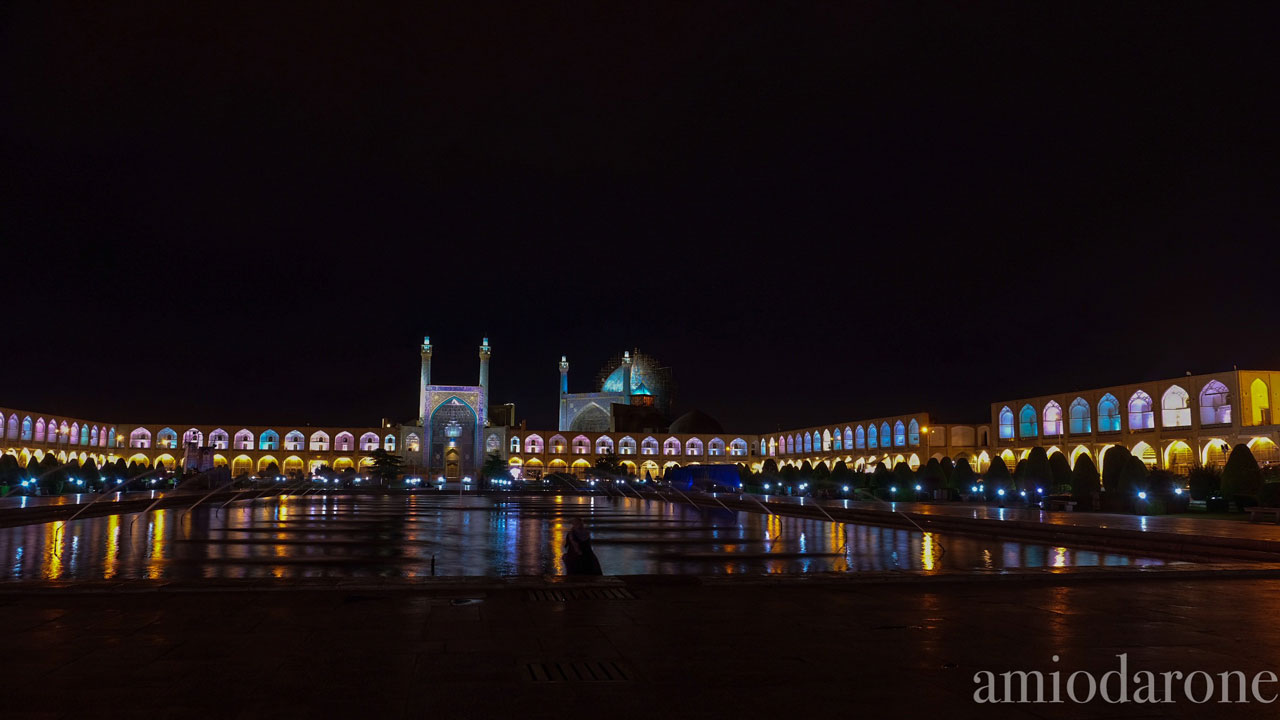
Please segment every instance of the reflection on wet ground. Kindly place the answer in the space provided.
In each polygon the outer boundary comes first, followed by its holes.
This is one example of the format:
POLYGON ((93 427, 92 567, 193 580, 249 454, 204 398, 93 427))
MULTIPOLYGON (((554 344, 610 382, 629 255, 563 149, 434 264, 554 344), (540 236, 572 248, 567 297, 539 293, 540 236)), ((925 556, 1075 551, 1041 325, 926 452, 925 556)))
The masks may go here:
POLYGON ((705 574, 988 569, 1112 565, 1161 565, 1161 560, 1024 543, 755 513, 701 509, 655 501, 599 497, 463 497, 424 494, 411 496, 313 496, 253 501, 221 508, 167 509, 146 514, 114 515, 0 529, 0 579, 225 578, 286 577, 417 577, 435 575, 532 575, 564 573, 560 552, 571 519, 582 516, 592 533, 594 546, 606 574, 705 574))

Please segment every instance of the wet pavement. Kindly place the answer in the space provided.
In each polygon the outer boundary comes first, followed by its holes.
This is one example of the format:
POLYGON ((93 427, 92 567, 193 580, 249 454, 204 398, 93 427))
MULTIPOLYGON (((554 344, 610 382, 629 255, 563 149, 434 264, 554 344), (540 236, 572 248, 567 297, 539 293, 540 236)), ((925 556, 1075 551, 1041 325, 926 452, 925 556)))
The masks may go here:
POLYGON ((1080 584, 960 583, 940 587, 848 581, 825 584, 680 578, 607 579, 588 585, 534 583, 505 588, 454 583, 405 592, 352 589, 234 592, 0 594, 4 652, 0 654, 4 718, 179 717, 684 718, 739 718, 835 716, 985 718, 1191 717, 1274 717, 1276 705, 1106 705, 978 705, 973 702, 975 672, 1089 670, 1097 676, 1116 667, 1116 653, 1127 653, 1130 671, 1280 671, 1280 580, 1144 580, 1080 584))
POLYGON ((589 496, 458 496, 432 493, 419 495, 313 495, 233 503, 210 502, 193 510, 174 508, 0 528, 0 580, 50 580, 430 577, 452 575, 563 575, 560 553, 571 519, 583 518, 592 532, 594 549, 607 574, 735 574, 908 571, 930 572, 1089 567, 1159 567, 1175 560, 1140 554, 842 522, 628 498, 589 496))

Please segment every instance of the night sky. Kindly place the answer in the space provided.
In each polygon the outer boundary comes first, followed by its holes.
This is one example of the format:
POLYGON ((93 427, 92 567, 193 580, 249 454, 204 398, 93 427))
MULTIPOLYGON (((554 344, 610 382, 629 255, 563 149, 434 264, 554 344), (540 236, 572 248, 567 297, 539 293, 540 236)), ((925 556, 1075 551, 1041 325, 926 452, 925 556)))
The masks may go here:
POLYGON ((0 318, 0 405, 116 421, 361 424, 415 416, 419 340, 433 336, 435 382, 474 384, 481 335, 491 337, 493 401, 513 401, 532 427, 555 424, 559 355, 570 356, 572 390, 586 392, 608 355, 635 346, 674 367, 678 409, 700 408, 745 433, 926 409, 942 420, 978 421, 997 399, 1239 367, 1280 367, 1276 259, 1278 170, 1274 20, 1216 3, 1188 12, 1157 4, 1026 4, 998 11, 973 4, 637 3, 479 4, 359 3, 318 11, 315 3, 159 3, 9 4, 0 9, 0 318))

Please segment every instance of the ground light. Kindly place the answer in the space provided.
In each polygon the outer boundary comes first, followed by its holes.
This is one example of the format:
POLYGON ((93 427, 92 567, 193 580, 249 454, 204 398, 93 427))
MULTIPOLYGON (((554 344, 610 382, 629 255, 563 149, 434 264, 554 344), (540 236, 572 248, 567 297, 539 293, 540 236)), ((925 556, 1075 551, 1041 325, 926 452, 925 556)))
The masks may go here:
POLYGON ((1147 497, 1147 493, 1144 491, 1140 491, 1138 494, 1139 499, 1145 500, 1147 497))

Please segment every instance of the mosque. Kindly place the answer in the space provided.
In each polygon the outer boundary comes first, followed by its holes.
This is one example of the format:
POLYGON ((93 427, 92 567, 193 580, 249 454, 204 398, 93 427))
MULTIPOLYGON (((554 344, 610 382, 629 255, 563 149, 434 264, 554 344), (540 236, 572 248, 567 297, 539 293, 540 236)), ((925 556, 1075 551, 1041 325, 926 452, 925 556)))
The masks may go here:
POLYGON ((409 474, 451 480, 478 477, 486 457, 496 454, 514 475, 535 478, 551 473, 588 474, 601 456, 615 456, 630 475, 658 478, 673 467, 722 463, 742 464, 758 472, 769 459, 780 465, 844 463, 853 470, 869 471, 878 463, 918 466, 932 459, 966 460, 981 473, 998 457, 1011 468, 1038 446, 1064 455, 1072 466, 1086 454, 1100 467, 1107 448, 1122 445, 1148 465, 1186 474, 1196 465, 1221 467, 1234 444, 1247 444, 1261 465, 1280 464, 1280 435, 1271 410, 1280 402, 1280 371, 1236 370, 991 402, 988 422, 951 424, 924 411, 843 421, 768 433, 727 433, 715 419, 695 410, 671 419, 675 386, 671 369, 652 356, 631 349, 613 357, 602 369, 592 392, 569 393, 568 358, 560 357, 559 411, 557 429, 529 429, 516 421, 514 406, 492 403, 489 390, 490 342, 485 337, 478 348, 478 377, 475 385, 434 385, 431 370, 433 345, 422 339, 418 416, 402 423, 386 419, 379 426, 293 427, 179 422, 135 423, 120 419, 74 417, 0 406, 0 453, 14 456, 20 466, 52 454, 58 461, 128 462, 150 467, 197 469, 226 466, 234 476, 274 473, 298 475, 324 467, 358 472, 371 464, 376 450, 400 455, 409 474))

